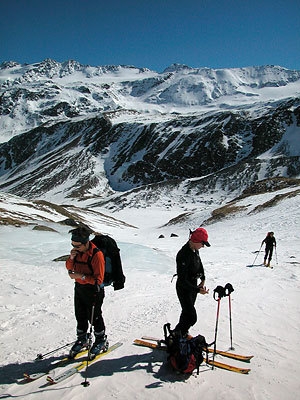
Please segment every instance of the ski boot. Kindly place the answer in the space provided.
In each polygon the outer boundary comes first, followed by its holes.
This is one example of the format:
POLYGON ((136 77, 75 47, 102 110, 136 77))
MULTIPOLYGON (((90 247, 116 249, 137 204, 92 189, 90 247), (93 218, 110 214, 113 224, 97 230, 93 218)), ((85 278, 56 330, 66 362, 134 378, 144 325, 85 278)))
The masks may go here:
POLYGON ((108 349, 109 344, 107 339, 107 335, 103 334, 101 335, 96 335, 95 337, 95 341, 90 351, 90 352, 89 356, 91 360, 96 357, 96 356, 102 352, 106 352, 108 349))
POLYGON ((87 348, 88 344, 88 341, 87 334, 79 335, 77 340, 72 347, 69 353, 69 358, 73 358, 84 349, 87 348))

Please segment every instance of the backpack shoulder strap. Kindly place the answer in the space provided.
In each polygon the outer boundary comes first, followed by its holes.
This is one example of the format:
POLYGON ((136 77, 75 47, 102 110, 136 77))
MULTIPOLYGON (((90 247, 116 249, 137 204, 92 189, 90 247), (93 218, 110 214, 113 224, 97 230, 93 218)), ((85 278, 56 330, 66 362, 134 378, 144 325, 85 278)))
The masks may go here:
POLYGON ((92 249, 94 250, 93 251, 92 255, 88 257, 87 264, 91 271, 92 273, 93 271, 92 264, 92 260, 94 256, 97 252, 102 251, 96 247, 92 249))

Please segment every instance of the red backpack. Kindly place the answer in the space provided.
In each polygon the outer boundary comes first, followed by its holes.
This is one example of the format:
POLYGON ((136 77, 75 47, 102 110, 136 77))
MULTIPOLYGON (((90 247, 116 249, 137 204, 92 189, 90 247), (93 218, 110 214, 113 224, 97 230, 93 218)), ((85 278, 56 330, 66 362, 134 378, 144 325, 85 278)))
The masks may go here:
POLYGON ((203 360, 203 352, 205 352, 207 348, 207 344, 204 336, 200 335, 192 338, 184 337, 184 338, 170 330, 170 324, 165 324, 164 326, 165 342, 169 356, 168 358, 173 368, 178 371, 185 374, 191 374, 197 368, 197 375, 199 372, 199 367, 203 360))

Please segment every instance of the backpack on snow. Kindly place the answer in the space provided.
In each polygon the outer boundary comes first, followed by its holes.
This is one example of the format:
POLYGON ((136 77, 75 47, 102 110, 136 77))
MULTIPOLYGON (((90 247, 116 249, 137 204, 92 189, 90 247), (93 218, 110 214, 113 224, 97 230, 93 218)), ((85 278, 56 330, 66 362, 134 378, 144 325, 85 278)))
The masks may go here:
POLYGON ((92 269, 91 264, 92 259, 95 253, 100 250, 103 252, 105 260, 105 265, 104 286, 112 285, 114 288, 114 290, 119 290, 124 288, 125 279, 126 279, 123 273, 122 264, 120 254, 120 250, 117 245, 116 241, 108 235, 94 235, 96 236, 90 241, 95 244, 96 248, 93 252, 93 254, 88 260, 88 264, 91 270, 92 269))
POLYGON ((181 373, 190 374, 197 368, 197 374, 199 374, 199 367, 203 360, 203 352, 207 351, 207 344, 204 336, 200 335, 192 338, 181 337, 177 332, 171 331, 169 322, 164 325, 164 333, 165 339, 164 341, 167 347, 168 357, 173 368, 181 373))

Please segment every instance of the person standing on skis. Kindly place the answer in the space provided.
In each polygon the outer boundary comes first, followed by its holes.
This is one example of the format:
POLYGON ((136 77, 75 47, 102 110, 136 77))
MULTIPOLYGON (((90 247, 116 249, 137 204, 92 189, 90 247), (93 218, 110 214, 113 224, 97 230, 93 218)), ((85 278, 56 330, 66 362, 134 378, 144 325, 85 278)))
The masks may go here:
POLYGON ((262 247, 265 242, 265 251, 264 260, 263 264, 268 267, 270 267, 270 263, 272 258, 273 252, 273 248, 275 247, 276 249, 276 240, 274 236, 274 232, 268 232, 266 238, 262 241, 261 245, 262 247))
POLYGON ((72 235, 71 239, 72 247, 69 257, 66 262, 66 267, 69 273, 69 277, 75 281, 74 296, 74 301, 75 315, 77 323, 77 340, 70 350, 70 357, 74 357, 78 353, 84 348, 88 346, 88 330, 89 322, 93 324, 95 339, 90 351, 92 357, 98 354, 102 351, 105 351, 108 346, 107 337, 105 334, 105 326, 102 314, 102 306, 105 294, 103 284, 105 268, 105 262, 103 253, 99 250, 96 247, 89 239, 91 231, 85 227, 80 227, 69 231, 72 235))
POLYGON ((195 324, 197 320, 197 313, 194 305, 198 294, 206 294, 210 291, 206 289, 205 282, 205 275, 203 265, 199 255, 199 250, 205 246, 210 247, 207 231, 203 228, 199 228, 191 233, 188 241, 177 254, 176 258, 177 272, 176 292, 182 309, 179 321, 174 330, 174 333, 178 334, 182 337, 188 336, 189 332, 189 328, 195 324), (200 284, 198 284, 198 279, 200 279, 200 284))

